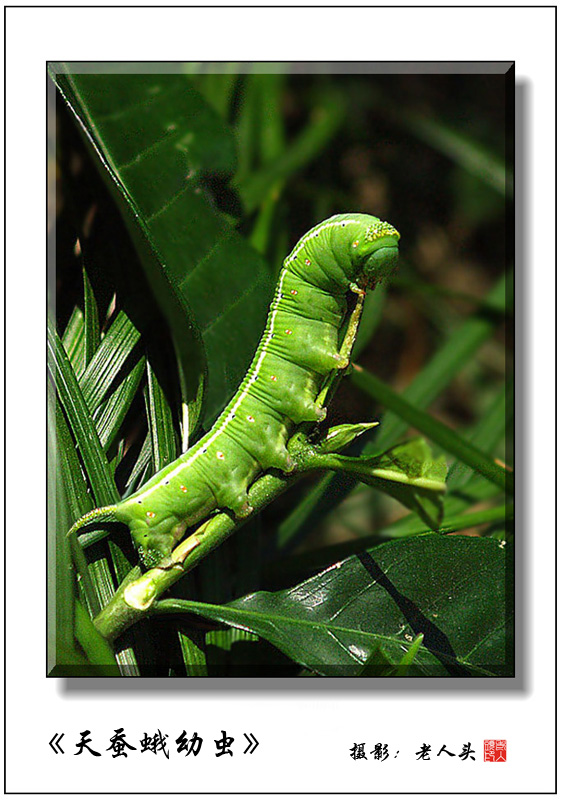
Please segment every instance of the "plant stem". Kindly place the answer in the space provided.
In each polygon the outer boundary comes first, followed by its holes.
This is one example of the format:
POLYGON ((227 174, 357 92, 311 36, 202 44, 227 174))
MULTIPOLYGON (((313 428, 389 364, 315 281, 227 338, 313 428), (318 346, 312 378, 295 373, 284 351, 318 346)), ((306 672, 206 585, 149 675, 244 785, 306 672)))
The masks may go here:
POLYGON ((305 470, 304 461, 297 472, 288 476, 267 474, 258 479, 249 491, 249 501, 254 510, 252 514, 241 521, 225 513, 220 513, 212 517, 204 523, 189 537, 180 543, 172 553, 169 561, 142 574, 139 567, 135 567, 119 587, 112 599, 94 620, 94 625, 105 639, 112 641, 137 621, 150 615, 156 600, 168 589, 182 577, 189 572, 214 549, 262 509, 299 479, 305 470))

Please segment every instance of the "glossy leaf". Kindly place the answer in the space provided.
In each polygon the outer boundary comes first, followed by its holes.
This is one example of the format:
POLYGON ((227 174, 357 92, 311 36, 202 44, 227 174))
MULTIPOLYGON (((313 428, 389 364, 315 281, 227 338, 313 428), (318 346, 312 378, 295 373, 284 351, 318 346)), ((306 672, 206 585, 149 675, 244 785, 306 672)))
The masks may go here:
POLYGON ((507 564, 505 548, 497 540, 429 535, 383 545, 335 564, 320 574, 290 589, 276 592, 257 592, 223 606, 186 601, 165 600, 158 604, 157 613, 192 613, 258 634, 298 663, 323 675, 358 676, 376 647, 381 647, 385 661, 398 665, 416 635, 423 633, 425 638, 416 655, 417 670, 428 676, 511 675, 513 666, 509 638, 512 615, 510 591, 511 565, 507 564))

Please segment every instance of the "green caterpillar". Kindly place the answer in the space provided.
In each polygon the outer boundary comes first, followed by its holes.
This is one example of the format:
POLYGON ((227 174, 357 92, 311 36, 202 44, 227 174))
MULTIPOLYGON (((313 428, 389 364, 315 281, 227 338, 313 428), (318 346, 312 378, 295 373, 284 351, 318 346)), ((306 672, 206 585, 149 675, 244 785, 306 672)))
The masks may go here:
POLYGON ((118 504, 89 512, 74 525, 71 532, 97 521, 118 521, 127 524, 144 564, 152 566, 168 556, 189 527, 203 520, 216 509, 229 509, 240 519, 253 512, 248 501, 248 489, 260 473, 274 468, 289 473, 294 468, 286 444, 296 425, 320 421, 327 415, 317 398, 327 375, 347 367, 354 337, 339 347, 340 333, 347 317, 346 293, 353 291, 361 297, 394 270, 397 263, 399 233, 388 223, 366 214, 344 214, 334 216, 314 227, 302 237, 283 264, 263 335, 249 369, 238 390, 208 433, 174 462, 160 471, 135 493, 118 504))

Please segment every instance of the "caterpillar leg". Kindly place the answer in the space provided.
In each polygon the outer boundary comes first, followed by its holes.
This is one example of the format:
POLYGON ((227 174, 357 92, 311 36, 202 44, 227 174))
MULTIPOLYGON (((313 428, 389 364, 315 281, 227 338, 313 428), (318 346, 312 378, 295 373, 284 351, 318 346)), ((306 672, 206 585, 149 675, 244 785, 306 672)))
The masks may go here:
POLYGON ((361 318, 363 312, 366 292, 355 284, 350 284, 350 290, 357 295, 357 300, 354 308, 350 316, 348 326, 339 352, 340 362, 337 369, 345 369, 350 364, 350 356, 355 343, 361 318))
POLYGON ((358 328, 364 307, 365 291, 355 284, 351 284, 349 289, 357 295, 357 301, 350 315, 345 335, 340 347, 339 351, 335 356, 335 368, 336 372, 331 374, 327 379, 316 400, 318 406, 321 407, 325 405, 334 392, 340 380, 344 370, 349 367, 351 353, 357 336, 358 328))
POLYGON ((234 513, 237 518, 244 518, 250 515, 255 509, 250 505, 246 487, 236 486, 233 484, 228 484, 216 492, 218 503, 220 507, 229 509, 234 513))

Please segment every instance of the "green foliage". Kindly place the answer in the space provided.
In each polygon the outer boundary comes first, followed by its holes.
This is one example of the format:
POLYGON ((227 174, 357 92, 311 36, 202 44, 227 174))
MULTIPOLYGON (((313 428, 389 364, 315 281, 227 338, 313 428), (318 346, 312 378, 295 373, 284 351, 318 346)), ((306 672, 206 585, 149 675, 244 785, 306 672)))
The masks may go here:
POLYGON ((512 619, 512 610, 506 606, 506 551, 497 540, 432 535, 384 544, 338 563, 301 584, 279 592, 258 592, 219 607, 187 600, 161 600, 155 614, 195 614, 258 634, 298 663, 321 675, 354 677, 360 675, 366 663, 372 668, 372 658, 377 653, 384 668, 388 663, 398 666, 414 637, 423 633, 424 639, 409 674, 465 677, 471 675, 501 675, 508 671, 508 648, 505 641, 512 619))
POLYGON ((512 381, 510 377, 511 268, 501 247, 511 194, 509 165, 503 163, 502 76, 426 76, 411 93, 405 76, 317 75, 239 74, 235 64, 211 71, 185 64, 181 75, 98 74, 53 64, 49 70, 57 89, 57 295, 52 297, 48 336, 49 398, 49 666, 52 674, 188 675, 346 675, 376 677, 427 675, 512 675, 512 501, 512 381), (281 497, 177 582, 144 619, 108 645, 92 622, 137 563, 127 530, 116 526, 86 532, 78 542, 64 535, 80 514, 132 492, 208 428, 238 386, 259 338, 280 263, 301 234, 331 213, 361 210, 391 219, 402 233, 403 264, 399 279, 368 297, 354 358, 360 353, 360 367, 338 388, 325 426, 309 435, 326 473, 294 482, 281 497), (462 92, 463 82, 473 81, 474 92, 462 92))

